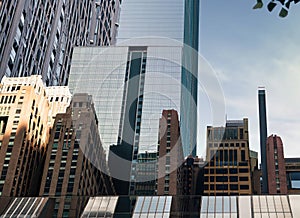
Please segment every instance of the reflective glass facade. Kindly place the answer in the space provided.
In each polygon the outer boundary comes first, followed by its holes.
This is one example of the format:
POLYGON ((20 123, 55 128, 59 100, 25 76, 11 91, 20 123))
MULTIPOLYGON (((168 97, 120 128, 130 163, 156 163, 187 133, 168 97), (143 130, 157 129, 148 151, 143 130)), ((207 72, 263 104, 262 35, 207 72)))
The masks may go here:
MULTIPOLYGON (((254 196, 249 195, 247 196, 140 196, 136 197, 120 196, 104 196, 90 197, 86 205, 82 214, 78 214, 78 217, 137 217, 142 218, 146 217, 159 218, 189 217, 222 218, 228 218, 232 217, 243 218, 262 218, 267 217, 288 218, 292 217, 296 218, 300 217, 300 195, 262 195, 254 196), (133 206, 133 210, 130 210, 129 204, 133 206)), ((34 217, 52 217, 53 202, 60 197, 35 198, 31 197, 25 198, 8 198, 0 197, 0 213, 1 217, 23 217, 27 216, 34 217)), ((78 197, 78 201, 81 201, 83 197, 78 197)))
POLYGON ((147 217, 160 217, 164 218, 166 217, 170 217, 171 208, 172 198, 171 196, 150 196, 148 197, 137 197, 137 200, 133 214, 132 218, 147 217))
POLYGON ((181 104, 180 122, 182 133, 182 140, 185 158, 190 154, 196 157, 197 122, 197 96, 198 74, 198 55, 199 21, 199 0, 168 0, 162 1, 156 0, 152 1, 142 0, 128 0, 123 2, 120 17, 120 24, 117 39, 117 44, 130 45, 156 45, 160 44, 167 45, 173 40, 178 41, 183 47, 182 55, 181 84, 182 83, 180 104, 181 104), (157 38, 166 38, 170 40, 165 41, 157 40, 157 38), (138 40, 135 38, 143 38, 143 40, 138 40))
POLYGON ((95 217, 93 218, 100 217, 102 218, 107 217, 113 217, 116 207, 118 199, 117 195, 112 197, 91 197, 88 202, 85 208, 81 217, 83 218, 88 217, 95 217))
POLYGON ((163 0, 165 1, 155 0, 150 1, 146 0, 127 0, 122 3, 120 17, 120 24, 117 37, 117 43, 133 38, 142 37, 150 38, 153 37, 164 37, 174 39, 183 42, 184 22, 184 0, 163 0))
POLYGON ((104 147, 107 151, 111 144, 117 144, 119 129, 119 124, 121 116, 123 97, 123 93, 125 77, 128 47, 112 47, 108 48, 92 47, 87 47, 83 48, 74 48, 73 60, 70 77, 69 86, 72 93, 88 93, 92 95, 95 104, 95 108, 99 122, 99 127, 100 137, 104 147))
POLYGON ((86 92, 92 95, 94 100, 99 122, 99 129, 103 145, 107 150, 110 145, 119 143, 118 137, 129 141, 126 137, 133 131, 135 138, 129 142, 134 146, 138 145, 139 152, 148 151, 156 151, 158 142, 159 124, 159 119, 163 109, 175 109, 180 112, 180 77, 181 47, 146 47, 147 55, 145 65, 145 72, 141 79, 134 76, 128 80, 126 70, 130 66, 130 61, 127 67, 128 51, 134 47, 121 47, 99 48, 75 48, 73 56, 73 61, 69 83, 71 92, 86 92), (141 102, 136 104, 136 112, 134 117, 135 123, 134 128, 129 122, 130 130, 124 128, 128 119, 124 113, 126 105, 133 107, 133 98, 128 95, 130 91, 129 85, 136 82, 138 79, 139 92, 135 91, 135 98, 139 97, 137 100, 141 102), (124 131, 129 132, 124 135, 124 131))
POLYGON ((45 197, 19 197, 17 198, 4 198, 0 199, 1 203, 2 203, 0 207, 3 208, 1 207, 7 206, 6 210, 1 213, 1 217, 5 218, 8 217, 44 217, 51 211, 47 211, 47 207, 49 207, 49 198, 45 197))

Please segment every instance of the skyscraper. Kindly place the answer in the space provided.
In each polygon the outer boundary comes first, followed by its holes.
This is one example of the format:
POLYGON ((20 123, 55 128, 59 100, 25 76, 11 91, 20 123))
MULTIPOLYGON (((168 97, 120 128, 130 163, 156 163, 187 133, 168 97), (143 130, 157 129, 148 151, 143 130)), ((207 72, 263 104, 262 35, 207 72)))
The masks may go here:
POLYGON ((117 44, 136 46, 155 45, 161 43, 166 46, 167 44, 176 42, 182 45, 181 76, 181 106, 180 117, 181 133, 184 157, 191 155, 196 156, 197 124, 197 112, 198 60, 199 32, 199 0, 170 0, 158 1, 136 0, 127 0, 122 4, 122 8, 120 16, 120 25, 117 38, 117 44))
POLYGON ((95 45, 109 45, 115 43, 120 2, 119 0, 98 0, 94 1, 88 0, 81 1, 63 0, 41 0, 31 1, 14 0, 0 2, 0 27, 1 31, 0 40, 0 79, 4 76, 12 77, 36 75, 42 75, 43 80, 47 86, 56 85, 67 85, 73 48, 74 46, 95 45))
POLYGON ((282 141, 280 137, 276 135, 272 135, 267 138, 266 151, 267 158, 266 163, 267 161, 268 183, 268 193, 271 194, 287 194, 287 179, 285 166, 284 153, 284 149, 282 141))
POLYGON ((268 179, 267 174, 268 176, 267 167, 267 162, 266 164, 267 156, 266 152, 267 132, 267 123, 266 104, 265 89, 261 87, 258 91, 259 114, 259 118, 260 136, 260 141, 261 157, 261 161, 262 181, 262 194, 267 194, 268 192, 268 179))

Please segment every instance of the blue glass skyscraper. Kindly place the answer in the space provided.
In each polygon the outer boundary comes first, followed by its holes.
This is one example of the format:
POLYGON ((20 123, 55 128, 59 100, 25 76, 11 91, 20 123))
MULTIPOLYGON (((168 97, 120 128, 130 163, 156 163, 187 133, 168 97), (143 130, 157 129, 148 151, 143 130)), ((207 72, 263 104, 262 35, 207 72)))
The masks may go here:
POLYGON ((199 0, 166 0, 162 1, 156 0, 151 1, 143 0, 125 0, 122 5, 117 40, 117 44, 133 45, 146 46, 153 45, 157 46, 161 41, 154 38, 160 38, 169 39, 168 43, 174 39, 182 44, 181 96, 180 111, 180 123, 182 134, 182 140, 184 156, 191 155, 196 156, 197 126, 197 110, 198 58, 199 36, 199 0))

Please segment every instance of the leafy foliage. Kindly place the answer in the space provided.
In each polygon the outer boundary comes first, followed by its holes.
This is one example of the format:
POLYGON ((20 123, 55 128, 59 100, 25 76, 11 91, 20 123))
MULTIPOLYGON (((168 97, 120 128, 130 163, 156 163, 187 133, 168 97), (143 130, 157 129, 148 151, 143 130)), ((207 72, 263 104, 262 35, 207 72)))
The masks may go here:
MULTIPOLYGON (((271 12, 273 11, 275 7, 279 5, 279 7, 281 7, 279 14, 279 16, 283 18, 287 16, 288 15, 288 11, 290 8, 291 3, 292 3, 296 4, 300 2, 300 0, 272 0, 268 3, 267 8, 269 12, 271 12)), ((254 5, 253 9, 258 9, 262 8, 264 4, 263 1, 264 0, 255 0, 258 2, 254 5)))

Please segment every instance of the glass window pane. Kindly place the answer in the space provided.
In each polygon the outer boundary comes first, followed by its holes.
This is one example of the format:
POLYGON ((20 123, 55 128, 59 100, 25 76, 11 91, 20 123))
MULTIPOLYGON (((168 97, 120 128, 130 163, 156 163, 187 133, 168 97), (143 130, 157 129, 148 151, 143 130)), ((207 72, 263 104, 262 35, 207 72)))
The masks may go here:
POLYGON ((291 209, 292 211, 293 217, 300 217, 300 195, 290 195, 289 197, 291 209))
POLYGON ((152 200, 151 205, 149 211, 150 213, 153 212, 155 213, 156 211, 158 201, 158 197, 152 197, 152 200))
POLYGON ((289 213, 290 212, 289 205, 287 200, 287 196, 281 196, 282 205, 283 207, 283 211, 289 213))
POLYGON ((215 218, 223 218, 223 214, 221 213, 216 213, 215 216, 215 218))
POLYGON ((230 196, 231 202, 231 212, 234 213, 232 212, 236 213, 237 211, 236 199, 238 199, 234 196, 232 196, 231 198, 230 196))
POLYGON ((223 216, 223 218, 231 218, 230 213, 224 213, 223 216))
POLYGON ((157 212, 163 212, 164 210, 164 208, 166 197, 161 197, 163 196, 159 197, 159 202, 157 208, 157 212))
POLYGON ((109 197, 103 197, 100 207, 98 211, 105 212, 107 209, 109 202, 109 197))
POLYGON ((237 218, 237 216, 238 218, 237 213, 231 213, 231 218, 237 218))
POLYGON ((245 218, 250 218, 251 216, 251 197, 249 196, 239 196, 239 216, 245 218))
POLYGON ((108 204, 107 212, 109 212, 113 214, 115 210, 118 198, 119 197, 110 197, 109 206, 108 204))
POLYGON ((203 196, 202 199, 201 209, 201 213, 207 213, 208 201, 208 197, 207 196, 203 196))
POLYGON ((207 214, 205 213, 201 213, 200 216, 200 218, 207 218, 207 214))
POLYGON ((223 201, 224 201, 223 205, 223 209, 224 213, 229 213, 230 211, 230 197, 226 196, 224 196, 223 201))
POLYGON ((269 212, 270 213, 271 212, 275 212, 275 207, 274 200, 273 196, 267 196, 267 201, 269 212))
POLYGON ((253 212, 255 213, 260 212, 260 209, 259 196, 254 196, 252 197, 253 203, 253 212))
POLYGON ((148 218, 155 218, 155 213, 148 213, 148 218))
POLYGON ((280 196, 274 196, 274 200, 276 212, 283 212, 282 203, 281 205, 281 200, 280 196))
POLYGON ((207 216, 207 218, 214 218, 214 214, 212 213, 208 213, 207 216))
POLYGON ((151 197, 145 197, 144 204, 143 203, 142 213, 148 213, 150 204, 151 202, 151 197))
POLYGON ((143 205, 144 197, 138 197, 137 202, 135 206, 135 208, 134 213, 138 213, 141 212, 142 207, 143 205))
POLYGON ((268 212, 267 204, 266 200, 266 196, 260 196, 259 201, 260 199, 260 208, 262 213, 264 213, 268 212))
POLYGON ((86 207, 85 208, 82 216, 87 216, 89 213, 91 209, 95 199, 94 197, 90 197, 89 201, 88 202, 86 207))
POLYGON ((164 213, 163 216, 163 218, 169 218, 170 216, 170 214, 168 213, 164 213))
POLYGON ((156 213, 156 214, 155 218, 163 218, 163 213, 156 213))
POLYGON ((261 218, 261 213, 254 213, 254 218, 261 218))
POLYGON ((92 206, 91 211, 92 212, 98 211, 98 209, 101 203, 102 199, 102 197, 96 197, 94 201, 92 206))
POLYGON ((208 199, 208 213, 214 213, 214 209, 215 197, 209 196, 208 199))
POLYGON ((215 202, 216 200, 215 205, 215 212, 218 213, 222 213, 222 197, 221 196, 217 196, 215 202))
POLYGON ((172 197, 170 196, 168 196, 166 200, 166 202, 164 212, 170 212, 171 210, 171 205, 172 197))

